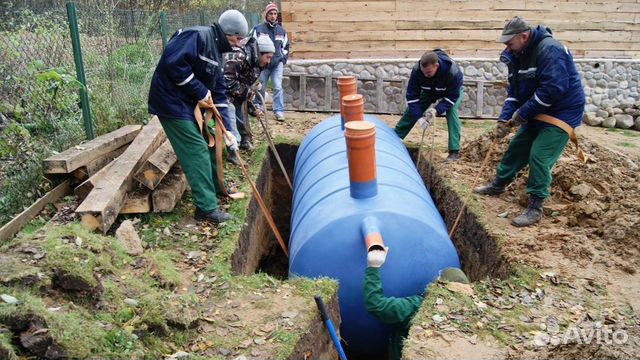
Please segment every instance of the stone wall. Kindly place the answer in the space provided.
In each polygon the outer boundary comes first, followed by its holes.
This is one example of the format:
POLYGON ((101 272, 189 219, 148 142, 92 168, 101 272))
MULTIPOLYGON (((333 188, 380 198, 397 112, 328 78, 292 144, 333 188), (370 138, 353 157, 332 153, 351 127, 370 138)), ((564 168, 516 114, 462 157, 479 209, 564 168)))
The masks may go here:
MULTIPOLYGON (((358 92, 365 96, 365 108, 366 112, 400 114, 405 108, 405 90, 409 75, 417 60, 291 60, 285 68, 285 78, 283 82, 287 110, 338 111, 338 92, 336 84, 336 77, 355 74, 358 78, 358 92)), ((587 100, 585 121, 594 125, 634 127, 640 131, 640 60, 584 59, 577 59, 576 64, 581 75, 587 100)), ((495 59, 455 59, 465 73, 464 95, 460 110, 460 116, 468 118, 497 118, 506 97, 507 66, 495 59)))

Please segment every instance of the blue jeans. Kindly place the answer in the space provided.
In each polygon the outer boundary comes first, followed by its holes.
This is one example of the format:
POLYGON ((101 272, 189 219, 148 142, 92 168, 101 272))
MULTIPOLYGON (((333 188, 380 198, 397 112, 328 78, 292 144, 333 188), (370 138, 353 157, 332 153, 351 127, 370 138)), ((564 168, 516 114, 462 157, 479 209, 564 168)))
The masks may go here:
POLYGON ((242 111, 242 104, 235 104, 231 102, 229 104, 229 111, 231 119, 230 119, 233 126, 232 129, 226 129, 229 131, 236 137, 238 141, 245 137, 249 137, 248 141, 251 140, 245 126, 244 119, 242 111))
POLYGON ((282 89, 282 85, 283 71, 284 65, 281 61, 274 69, 269 69, 267 68, 263 69, 260 75, 260 83, 262 84, 262 88, 261 93, 264 97, 267 84, 270 76, 272 81, 274 95, 273 104, 273 112, 280 115, 284 115, 285 108, 284 101, 284 95, 282 89))

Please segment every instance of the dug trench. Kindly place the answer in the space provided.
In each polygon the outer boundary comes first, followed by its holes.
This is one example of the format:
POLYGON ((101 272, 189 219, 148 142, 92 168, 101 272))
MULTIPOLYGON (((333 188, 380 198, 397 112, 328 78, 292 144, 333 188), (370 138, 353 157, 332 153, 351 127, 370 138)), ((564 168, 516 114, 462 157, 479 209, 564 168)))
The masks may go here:
MULTIPOLYGON (((259 271, 283 280, 288 277, 288 262, 285 254, 279 245, 256 200, 251 198, 245 225, 239 236, 238 245, 231 259, 233 272, 238 275, 249 275, 259 271)), ((509 273, 509 264, 502 255, 496 241, 480 222, 472 211, 464 211, 456 231, 452 239, 457 249, 464 272, 468 275, 471 281, 487 278, 503 278, 509 273)), ((289 240, 292 193, 273 153, 269 151, 257 178, 256 185, 273 217, 277 228, 285 242, 289 240)), ((448 228, 452 226, 463 204, 463 200, 437 168, 431 167, 424 156, 418 170, 448 228)), ((277 143, 276 148, 290 179, 293 181, 293 170, 298 145, 287 143, 277 143)), ((340 324, 339 311, 336 301, 332 310, 334 323, 340 324)), ((310 336, 304 337, 302 341, 311 341, 322 338, 316 333, 310 336)), ((412 158, 416 157, 417 149, 409 148, 412 158)), ((351 358, 358 358, 357 354, 349 354, 351 358)), ((381 354, 380 359, 386 358, 386 354, 381 354)), ((327 332, 321 328, 316 330, 327 332)))

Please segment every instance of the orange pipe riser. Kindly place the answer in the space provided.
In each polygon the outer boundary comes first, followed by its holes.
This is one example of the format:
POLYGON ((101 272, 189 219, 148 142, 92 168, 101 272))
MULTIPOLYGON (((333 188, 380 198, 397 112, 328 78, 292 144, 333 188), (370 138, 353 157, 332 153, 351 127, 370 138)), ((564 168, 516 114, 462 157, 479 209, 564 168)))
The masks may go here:
POLYGON ((360 94, 355 94, 343 97, 341 101, 343 110, 342 117, 345 124, 351 121, 364 121, 364 96, 360 94))
POLYGON ((351 197, 358 199, 374 197, 378 193, 377 182, 375 148, 375 137, 376 133, 375 124, 363 121, 352 121, 345 124, 345 137, 346 141, 350 183, 350 193, 351 197))
MULTIPOLYGON (((342 76, 337 78, 337 85, 339 92, 339 96, 341 100, 344 96, 356 94, 357 92, 357 82, 355 76, 342 76)), ((341 114, 343 113, 342 108, 342 101, 340 101, 340 110, 341 114)))
POLYGON ((344 131, 344 124, 345 122, 344 117, 344 111, 342 101, 343 97, 348 95, 352 95, 357 94, 357 81, 355 76, 342 76, 337 78, 337 85, 339 92, 339 102, 341 118, 341 126, 344 131))

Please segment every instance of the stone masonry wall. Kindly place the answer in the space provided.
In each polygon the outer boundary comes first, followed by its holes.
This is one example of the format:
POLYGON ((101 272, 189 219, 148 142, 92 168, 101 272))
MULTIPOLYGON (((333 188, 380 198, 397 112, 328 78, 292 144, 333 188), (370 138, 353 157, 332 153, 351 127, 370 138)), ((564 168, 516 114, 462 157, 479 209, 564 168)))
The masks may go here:
MULTIPOLYGON (((289 110, 338 111, 338 92, 336 84, 336 77, 347 75, 356 75, 358 79, 358 92, 365 96, 365 112, 399 114, 405 110, 405 88, 411 71, 417 60, 293 60, 286 65, 283 83, 286 105, 289 110)), ((589 125, 640 129, 640 60, 586 59, 577 59, 576 64, 581 75, 587 99, 585 121, 589 125)), ((464 95, 460 110, 461 117, 474 118, 497 118, 506 97, 506 83, 507 67, 496 59, 455 59, 464 72, 464 95)))

